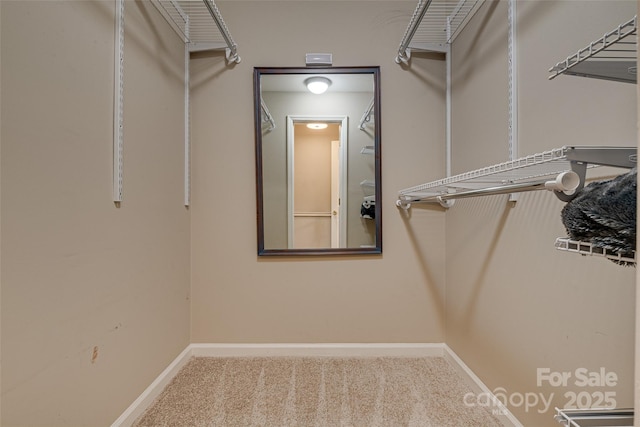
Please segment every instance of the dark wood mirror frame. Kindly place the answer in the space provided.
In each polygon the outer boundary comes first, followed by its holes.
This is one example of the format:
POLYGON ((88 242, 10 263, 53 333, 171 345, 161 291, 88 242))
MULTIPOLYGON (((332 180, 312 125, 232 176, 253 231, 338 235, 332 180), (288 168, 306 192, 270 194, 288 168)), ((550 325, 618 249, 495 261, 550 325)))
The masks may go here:
MULTIPOLYGON (((254 114, 255 136, 256 173, 257 229, 257 252, 259 256, 325 256, 348 255, 374 255, 382 253, 382 214, 381 173, 380 82, 380 67, 308 67, 304 68, 296 67, 254 67, 254 114), (265 248, 264 202, 265 198, 263 183, 263 119, 261 99, 262 88, 261 83, 261 77, 271 75, 287 75, 296 76, 347 74, 370 74, 373 78, 374 85, 373 94, 373 118, 371 125, 374 133, 373 138, 374 150, 375 214, 375 245, 361 247, 296 249, 280 248, 265 248)), ((354 123, 360 117, 352 117, 350 126, 358 126, 354 123)))

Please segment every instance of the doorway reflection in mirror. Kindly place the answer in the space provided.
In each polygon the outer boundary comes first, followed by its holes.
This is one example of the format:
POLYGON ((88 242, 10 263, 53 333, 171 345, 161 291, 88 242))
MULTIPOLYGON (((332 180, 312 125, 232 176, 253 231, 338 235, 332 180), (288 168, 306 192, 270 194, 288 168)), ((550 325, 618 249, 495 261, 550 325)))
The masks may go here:
POLYGON ((380 196, 380 188, 376 184, 380 177, 379 136, 379 121, 375 107, 379 104, 377 67, 346 68, 335 67, 328 69, 259 68, 255 70, 256 112, 256 140, 258 200, 258 255, 339 254, 381 253, 381 224, 380 211, 375 202, 380 196), (306 84, 315 77, 327 78, 330 82, 327 91, 320 95, 309 93, 306 84))

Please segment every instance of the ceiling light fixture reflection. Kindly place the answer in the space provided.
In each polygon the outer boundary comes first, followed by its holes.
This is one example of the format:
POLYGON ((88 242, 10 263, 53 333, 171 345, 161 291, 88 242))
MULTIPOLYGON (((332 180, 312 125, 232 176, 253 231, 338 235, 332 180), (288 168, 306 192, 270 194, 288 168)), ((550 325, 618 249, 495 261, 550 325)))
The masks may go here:
POLYGON ((328 87, 332 84, 331 80, 325 77, 315 76, 316 77, 311 77, 305 80, 304 82, 306 86, 309 91, 315 94, 321 94, 327 91, 328 87))
POLYGON ((325 129, 329 126, 325 123, 309 123, 305 126, 307 126, 307 128, 317 130, 325 129))

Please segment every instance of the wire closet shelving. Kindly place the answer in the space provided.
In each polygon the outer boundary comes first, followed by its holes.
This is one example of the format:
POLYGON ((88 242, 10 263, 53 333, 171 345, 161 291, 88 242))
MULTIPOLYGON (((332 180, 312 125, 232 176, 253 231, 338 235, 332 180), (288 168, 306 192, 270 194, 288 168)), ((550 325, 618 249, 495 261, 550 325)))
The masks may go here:
POLYGON ((153 4, 173 29, 189 47, 189 51, 193 52, 207 50, 218 50, 225 49, 227 61, 237 63, 241 61, 237 51, 237 45, 233 39, 215 3, 211 0, 152 0, 153 4))
MULTIPOLYGON (((619 25, 615 28, 550 68, 550 80, 562 75, 585 77, 627 83, 637 83, 637 15, 630 20, 619 25)), ((567 427, 634 426, 634 409, 556 409, 557 413, 555 420, 567 427)), ((632 259, 599 247, 595 247, 588 242, 575 241, 568 238, 556 238, 555 247, 560 250, 579 253, 583 255, 599 255, 614 261, 632 264, 636 265, 636 252, 632 259)))
MULTIPOLYGON (((446 208, 451 207, 455 199, 459 198, 530 191, 543 189, 552 190, 562 201, 569 201, 585 184, 587 169, 603 166, 611 166, 629 169, 637 166, 637 147, 570 147, 566 146, 449 177, 450 164, 447 163, 447 178, 414 186, 399 191, 396 205, 406 210, 414 203, 438 203, 446 208)), ((634 17, 556 64, 549 69, 551 80, 563 74, 637 84, 637 16, 634 17)), ((400 44, 396 58, 398 64, 409 64, 411 49, 449 53, 450 45, 482 4, 482 0, 461 0, 457 3, 449 1, 420 0, 400 44)), ((585 410, 557 409, 556 421, 567 427, 633 426, 634 409, 593 409, 585 410)), ((589 242, 577 241, 562 237, 555 240, 556 249, 580 254, 601 256, 617 262, 636 265, 636 254, 630 257, 595 246, 589 242)), ((515 13, 510 2, 509 19, 510 91, 510 107, 517 104, 511 97, 516 90, 515 75, 511 68, 515 63, 515 13)), ((512 110, 510 120, 510 135, 516 123, 515 115, 512 110)))
POLYGON ((630 83, 637 83, 637 51, 636 47, 637 23, 637 15, 630 20, 621 24, 616 28, 606 33, 600 38, 592 42, 549 69, 550 74, 549 79, 553 79, 561 74, 595 78, 630 83))
MULTIPOLYGON (((184 137, 184 206, 190 206, 190 132, 189 128, 190 112, 190 99, 189 65, 191 52, 211 50, 225 50, 227 64, 238 63, 242 60, 237 51, 237 47, 215 3, 211 0, 150 0, 152 4, 164 18, 185 44, 184 61, 184 120, 185 124, 184 137)), ((124 61, 125 27, 124 23, 125 11, 125 0, 116 0, 115 17, 116 22, 114 58, 114 116, 113 163, 113 200, 117 205, 123 201, 123 156, 124 134, 123 125, 124 85, 124 61)))
MULTIPOLYGON (((564 147, 520 158, 514 160, 517 144, 510 136, 515 133, 516 120, 515 101, 516 88, 515 73, 511 68, 516 66, 515 35, 516 30, 515 7, 510 4, 509 15, 510 112, 509 129, 510 161, 453 176, 450 175, 450 82, 447 78, 447 178, 399 190, 396 206, 408 210, 413 203, 438 203, 446 208, 452 207, 454 199, 507 193, 512 196, 516 193, 544 189, 551 190, 560 200, 569 201, 584 186, 587 169, 599 166, 611 166, 631 169, 637 165, 637 149, 630 147, 564 147)), ((636 48, 637 16, 629 20, 550 68, 550 80, 562 74, 636 83, 637 57, 636 48)), ((450 46, 482 4, 484 0, 462 0, 456 1, 419 0, 399 47, 396 59, 396 63, 408 65, 411 58, 411 49, 446 53, 449 60, 450 46)), ((617 261, 635 264, 635 252, 632 259, 595 247, 589 243, 574 241, 567 238, 558 238, 555 245, 558 250, 605 257, 617 261)), ((451 66, 448 60, 447 75, 451 66)))
POLYGON ((448 0, 420 0, 411 18, 405 33, 401 41, 395 61, 399 63, 408 63, 412 49, 420 50, 446 52, 446 46, 452 43, 485 0, 462 0, 455 2, 448 0))
POLYGON ((461 198, 545 189, 552 190, 561 199, 567 201, 572 198, 572 193, 576 192, 584 185, 586 169, 601 166, 610 166, 624 168, 633 168, 636 164, 636 148, 626 147, 590 147, 567 146, 531 155, 514 160, 475 170, 401 190, 396 205, 405 209, 409 209, 412 203, 439 203, 444 207, 451 207, 450 201, 461 198))
MULTIPOLYGON (((560 200, 570 201, 585 184, 587 170, 602 166, 630 169, 637 166, 637 147, 570 147, 566 146, 476 170, 408 188, 400 191, 396 205, 406 210, 414 203, 437 203, 446 208, 451 207, 455 199, 541 190, 551 190, 560 200)), ((598 256, 629 264, 636 264, 634 252, 633 258, 595 246, 587 242, 576 241, 566 238, 557 238, 555 245, 556 249, 586 255, 598 256)))
POLYGON ((561 424, 566 427, 621 427, 634 425, 634 409, 600 409, 596 410, 570 409, 560 409, 556 408, 557 413, 555 419, 561 424))

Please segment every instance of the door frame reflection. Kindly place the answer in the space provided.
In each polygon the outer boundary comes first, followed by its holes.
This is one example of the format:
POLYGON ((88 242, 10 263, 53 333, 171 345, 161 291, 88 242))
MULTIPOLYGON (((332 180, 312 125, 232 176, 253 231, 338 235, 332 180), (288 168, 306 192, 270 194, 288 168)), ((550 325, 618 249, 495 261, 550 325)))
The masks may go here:
POLYGON ((338 213, 339 223, 338 227, 339 231, 339 244, 336 248, 347 248, 347 218, 346 211, 348 190, 347 192, 348 146, 348 116, 340 115, 300 115, 292 114, 287 116, 287 210, 288 232, 288 249, 300 249, 295 246, 295 196, 295 185, 294 181, 295 171, 295 151, 294 147, 295 141, 295 134, 294 125, 299 124, 312 123, 319 122, 339 125, 340 154, 339 165, 339 196, 340 200, 338 213))

